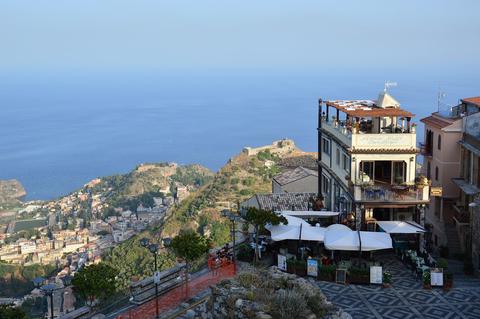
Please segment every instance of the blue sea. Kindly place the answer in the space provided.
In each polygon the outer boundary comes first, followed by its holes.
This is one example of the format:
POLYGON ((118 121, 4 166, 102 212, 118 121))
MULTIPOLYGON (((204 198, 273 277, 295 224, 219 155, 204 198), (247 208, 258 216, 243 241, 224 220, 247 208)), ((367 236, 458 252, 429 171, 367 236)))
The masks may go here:
POLYGON ((140 163, 170 161, 181 163, 198 163, 217 171, 231 156, 240 152, 244 146, 260 146, 282 138, 292 138, 302 150, 316 151, 317 101, 319 97, 326 99, 375 99, 382 89, 385 80, 395 80, 399 86, 390 89, 390 93, 400 101, 403 107, 418 115, 416 121, 437 109, 437 94, 440 86, 447 94, 444 104, 455 104, 459 98, 480 95, 480 75, 476 74, 448 72, 425 73, 418 70, 393 72, 381 71, 376 72, 343 70, 339 72, 321 70, 308 72, 254 71, 237 71, 228 72, 190 72, 132 71, 89 72, 85 71, 67 72, 11 72, 0 75, 0 179, 16 178, 23 184, 28 192, 27 199, 51 199, 71 192, 95 177, 128 172, 140 163))

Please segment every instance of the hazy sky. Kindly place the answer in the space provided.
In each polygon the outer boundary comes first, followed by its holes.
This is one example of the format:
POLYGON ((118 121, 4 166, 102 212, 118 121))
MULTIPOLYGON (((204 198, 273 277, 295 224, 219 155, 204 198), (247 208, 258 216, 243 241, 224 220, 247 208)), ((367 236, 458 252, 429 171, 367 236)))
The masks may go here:
POLYGON ((105 0, 50 1, 36 0, 0 0, 0 70, 59 69, 73 69, 186 68, 262 68, 283 69, 337 67, 417 67, 435 68, 445 66, 467 70, 480 70, 480 0, 418 0, 284 1, 278 0, 246 1, 213 1, 105 0))

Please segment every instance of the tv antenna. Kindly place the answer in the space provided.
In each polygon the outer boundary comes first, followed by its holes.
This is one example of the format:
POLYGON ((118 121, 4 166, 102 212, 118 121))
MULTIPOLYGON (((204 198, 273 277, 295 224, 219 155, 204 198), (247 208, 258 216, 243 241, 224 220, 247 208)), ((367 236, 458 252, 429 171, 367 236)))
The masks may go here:
POLYGON ((386 91, 391 87, 395 87, 397 86, 397 82, 392 82, 388 80, 386 82, 385 80, 384 87, 384 92, 388 92, 386 91))
POLYGON ((437 112, 440 112, 440 107, 442 103, 444 98, 446 97, 446 93, 442 91, 440 87, 439 86, 439 90, 437 96, 437 112))

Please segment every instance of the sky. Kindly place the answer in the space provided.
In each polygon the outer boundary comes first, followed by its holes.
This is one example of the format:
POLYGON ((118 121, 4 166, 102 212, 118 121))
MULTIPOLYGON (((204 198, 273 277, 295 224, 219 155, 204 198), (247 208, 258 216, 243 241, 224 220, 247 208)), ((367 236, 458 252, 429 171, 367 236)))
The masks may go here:
POLYGON ((285 1, 281 0, 241 1, 177 0, 173 1, 145 0, 107 0, 57 1, 35 0, 0 0, 0 72, 16 72, 38 70, 85 70, 152 69, 157 70, 278 69, 338 69, 360 68, 371 69, 405 68, 424 69, 450 68, 475 73, 479 71, 480 41, 480 1, 476 0, 379 0, 285 1))

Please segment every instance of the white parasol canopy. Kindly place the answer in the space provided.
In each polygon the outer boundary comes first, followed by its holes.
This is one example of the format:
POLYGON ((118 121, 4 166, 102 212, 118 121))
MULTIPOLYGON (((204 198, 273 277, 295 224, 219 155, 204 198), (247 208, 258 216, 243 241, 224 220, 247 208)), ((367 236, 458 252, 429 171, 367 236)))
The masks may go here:
POLYGON ((279 211, 282 215, 286 215, 300 217, 334 217, 339 215, 340 213, 339 212, 327 211, 279 211))
POLYGON ((414 222, 410 221, 376 221, 377 225, 387 233, 402 234, 411 234, 422 233, 426 232, 424 228, 420 225, 414 222))
POLYGON ((333 250, 356 251, 371 251, 375 250, 388 249, 392 248, 392 241, 390 235, 386 233, 361 231, 354 231, 343 225, 339 224, 335 224, 327 227, 324 238, 324 244, 326 249, 333 250))
POLYGON ((284 214, 282 214, 288 221, 287 225, 282 224, 276 225, 267 225, 265 228, 271 232, 271 237, 273 241, 292 240, 297 240, 318 241, 323 242, 324 238, 325 228, 319 227, 314 227, 302 219, 284 214))

